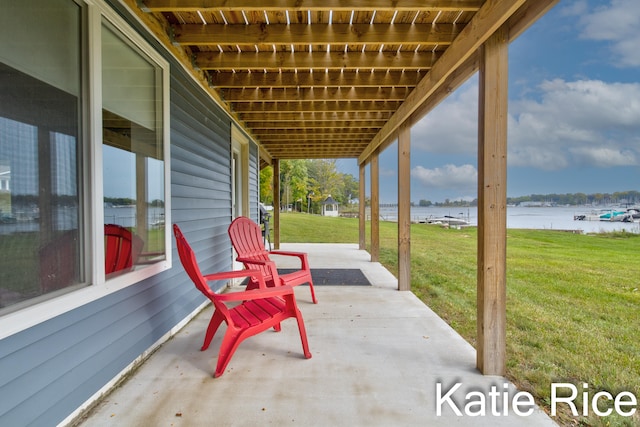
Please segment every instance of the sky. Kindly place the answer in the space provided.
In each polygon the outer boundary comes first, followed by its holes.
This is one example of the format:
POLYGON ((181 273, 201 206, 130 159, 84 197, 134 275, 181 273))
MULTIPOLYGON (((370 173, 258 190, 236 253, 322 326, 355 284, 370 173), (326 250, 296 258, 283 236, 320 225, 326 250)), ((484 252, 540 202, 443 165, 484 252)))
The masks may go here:
MULTIPOLYGON (((509 45, 509 73, 507 181, 507 197, 515 197, 533 194, 596 193, 613 193, 617 191, 640 190, 640 47, 640 0, 561 0, 558 4, 509 45)), ((477 150, 478 78, 477 73, 411 129, 411 201, 474 200, 477 196, 477 150)), ((380 203, 397 203, 397 142, 380 154, 380 203)), ((341 159, 337 161, 338 170, 358 178, 357 160, 341 159)), ((370 195, 370 174, 366 167, 366 192, 370 195)))

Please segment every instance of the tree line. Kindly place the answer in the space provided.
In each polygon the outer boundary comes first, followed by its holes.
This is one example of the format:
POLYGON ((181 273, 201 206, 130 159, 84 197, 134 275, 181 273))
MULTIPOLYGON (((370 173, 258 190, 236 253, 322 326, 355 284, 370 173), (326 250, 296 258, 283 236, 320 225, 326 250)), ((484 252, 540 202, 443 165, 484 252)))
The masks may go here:
MULTIPOLYGON (((303 159, 299 160, 280 160, 280 205, 296 211, 316 213, 320 212, 322 203, 330 196, 343 207, 351 204, 353 199, 359 199, 359 183, 353 175, 339 172, 336 165, 336 160, 316 159, 303 159)), ((260 201, 266 205, 273 205, 273 168, 269 166, 260 171, 260 201)))
POLYGON ((508 198, 508 204, 520 204, 524 202, 532 202, 547 203, 559 205, 600 205, 623 204, 636 204, 640 203, 640 192, 633 190, 610 193, 598 193, 588 194, 584 193, 550 194, 535 194, 527 196, 512 198, 508 198))
MULTIPOLYGON (((557 206, 578 206, 582 205, 591 206, 614 205, 636 205, 640 204, 640 192, 633 190, 610 193, 596 193, 588 194, 584 193, 548 194, 537 194, 515 197, 507 197, 507 204, 512 205, 518 205, 534 203, 539 204, 557 206)), ((477 206, 477 198, 471 201, 455 200, 446 200, 440 203, 432 203, 430 200, 419 200, 419 206, 477 206)))
MULTIPOLYGON (((281 160, 280 165, 280 204, 296 211, 316 213, 320 212, 322 202, 330 196, 344 208, 359 200, 359 182, 353 175, 339 172, 336 165, 336 160, 318 159, 302 159, 300 160, 281 160)), ((630 190, 610 193, 564 193, 534 194, 515 197, 507 197, 507 205, 519 205, 531 203, 562 206, 573 205, 599 206, 604 205, 640 205, 640 191, 630 190)), ((273 205, 273 168, 269 166, 260 171, 260 201, 266 205, 273 205)), ((422 198, 418 203, 412 202, 412 205, 456 207, 477 206, 477 199, 471 200, 453 200, 447 199, 443 202, 433 202, 422 198)), ((367 205, 369 200, 365 198, 367 205)))

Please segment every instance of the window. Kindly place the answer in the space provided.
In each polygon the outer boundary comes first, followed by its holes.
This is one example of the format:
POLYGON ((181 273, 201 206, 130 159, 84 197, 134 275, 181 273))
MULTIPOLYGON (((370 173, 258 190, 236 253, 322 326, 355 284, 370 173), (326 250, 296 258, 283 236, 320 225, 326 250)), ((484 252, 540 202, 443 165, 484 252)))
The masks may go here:
MULTIPOLYGON (((133 249, 124 263, 116 259, 105 266, 107 276, 118 275, 127 270, 149 262, 164 259, 165 237, 164 157, 162 131, 162 71, 160 67, 146 58, 137 48, 115 33, 106 23, 102 28, 102 80, 103 166, 104 222, 120 226, 132 234, 131 238, 141 242, 140 248, 133 243, 133 249)), ((106 244, 105 250, 107 259, 119 248, 106 244)))
POLYGON ((1 30, 4 34, 0 46, 0 174, 2 182, 0 186, 0 309, 61 289, 75 286, 83 281, 83 266, 80 230, 83 200, 79 190, 80 177, 78 163, 81 156, 80 138, 82 126, 81 53, 81 7, 67 0, 50 1, 2 2, 1 30))
POLYGON ((165 218, 168 214, 168 64, 137 35, 108 6, 93 0, 87 4, 72 0, 0 0, 0 111, 0 315, 79 289, 95 288, 104 290, 90 293, 93 298, 139 281, 170 266, 165 218), (140 242, 134 255, 115 272, 106 267, 105 257, 108 253, 103 224, 118 224, 140 242), (102 285, 107 281, 114 283, 108 290, 102 285), (101 70, 90 74, 86 70, 101 70))

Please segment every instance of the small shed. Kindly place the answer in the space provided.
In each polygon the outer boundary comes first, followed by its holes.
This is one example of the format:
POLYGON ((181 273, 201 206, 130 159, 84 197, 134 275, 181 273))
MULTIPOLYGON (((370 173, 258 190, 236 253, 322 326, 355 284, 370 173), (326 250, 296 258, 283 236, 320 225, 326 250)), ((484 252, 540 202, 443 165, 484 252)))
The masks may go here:
POLYGON ((322 203, 322 216, 330 216, 337 217, 338 215, 338 203, 329 195, 322 203))

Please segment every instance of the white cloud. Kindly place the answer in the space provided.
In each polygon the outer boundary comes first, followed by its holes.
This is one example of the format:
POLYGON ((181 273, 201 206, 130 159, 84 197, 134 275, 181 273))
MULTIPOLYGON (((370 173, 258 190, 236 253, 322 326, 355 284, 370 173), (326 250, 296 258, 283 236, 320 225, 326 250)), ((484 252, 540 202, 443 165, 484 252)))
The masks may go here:
POLYGON ((598 165, 606 167, 627 166, 638 165, 637 153, 627 150, 612 149, 607 147, 577 147, 570 150, 576 158, 583 159, 584 163, 598 164, 598 165))
POLYGON ((539 87, 541 93, 539 101, 528 100, 512 101, 510 105, 509 140, 509 165, 514 166, 527 166, 549 170, 563 169, 571 164, 604 167, 638 165, 640 160, 640 84, 607 83, 596 80, 584 80, 572 82, 557 79, 543 82, 539 87))
MULTIPOLYGON (((544 170, 559 170, 572 166, 585 166, 606 167, 636 165, 640 164, 640 83, 609 83, 597 80, 568 81, 556 79, 544 81, 529 95, 537 97, 509 101, 509 130, 508 161, 510 166, 531 167, 544 170)), ((436 154, 463 155, 477 155, 477 79, 463 86, 460 93, 451 97, 412 128, 412 145, 415 149, 414 156, 421 150, 436 154)), ((429 180, 444 174, 444 170, 432 170, 429 180)))
POLYGON ((476 189, 477 185, 477 169, 472 165, 465 165, 457 166, 449 164, 440 168, 428 169, 421 166, 417 166, 411 170, 411 176, 418 180, 424 188, 451 189, 471 191, 476 189))
POLYGON ((474 76, 425 117, 412 127, 412 147, 418 150, 441 154, 473 154, 477 152, 478 90, 477 76, 474 76))
POLYGON ((382 177, 396 177, 397 173, 397 170, 393 168, 383 167, 381 166, 379 169, 379 175, 382 177))
POLYGON ((560 11, 560 16, 582 16, 588 13, 589 6, 587 0, 579 0, 569 4, 560 11))
POLYGON ((612 42, 612 51, 615 55, 613 59, 617 65, 625 67, 640 67, 640 52, 637 48, 640 44, 640 33, 638 29, 640 25, 640 3, 636 0, 611 0, 609 5, 597 7, 590 13, 583 15, 580 21, 582 28, 581 37, 592 40, 612 42))

